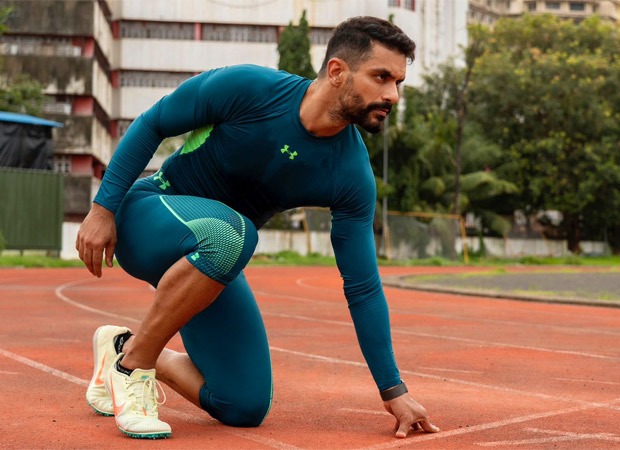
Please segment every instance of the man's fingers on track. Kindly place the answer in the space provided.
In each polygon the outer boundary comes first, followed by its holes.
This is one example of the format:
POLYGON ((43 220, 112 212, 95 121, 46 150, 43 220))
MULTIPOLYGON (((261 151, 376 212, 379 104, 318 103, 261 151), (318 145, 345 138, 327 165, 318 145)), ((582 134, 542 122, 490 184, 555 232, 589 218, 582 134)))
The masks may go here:
POLYGON ((404 423, 397 423, 398 427, 396 433, 395 432, 395 437, 400 438, 405 438, 412 426, 404 423))
POLYGON ((430 423, 427 419, 423 419, 415 423, 419 426, 426 432, 435 433, 440 431, 440 429, 436 426, 430 423))

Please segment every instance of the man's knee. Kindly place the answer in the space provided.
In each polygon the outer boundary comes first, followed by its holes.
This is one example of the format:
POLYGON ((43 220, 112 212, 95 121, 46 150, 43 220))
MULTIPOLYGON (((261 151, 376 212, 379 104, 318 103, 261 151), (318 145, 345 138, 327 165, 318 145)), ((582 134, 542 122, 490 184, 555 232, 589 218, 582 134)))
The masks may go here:
POLYGON ((228 426, 241 427, 256 427, 261 424, 269 412, 271 405, 271 393, 247 393, 230 398, 214 395, 206 389, 206 385, 204 385, 200 393, 200 401, 202 408, 206 411, 213 417, 228 426))

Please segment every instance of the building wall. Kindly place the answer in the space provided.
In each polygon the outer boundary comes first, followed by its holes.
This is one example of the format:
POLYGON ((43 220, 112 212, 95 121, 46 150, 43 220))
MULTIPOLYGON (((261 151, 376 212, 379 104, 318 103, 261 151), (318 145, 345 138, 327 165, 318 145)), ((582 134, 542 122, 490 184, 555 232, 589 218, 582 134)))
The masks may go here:
POLYGON ((3 75, 28 73, 43 84, 48 99, 43 116, 64 123, 64 128, 55 131, 56 168, 61 171, 81 177, 90 176, 91 182, 66 183, 70 189, 92 189, 70 194, 70 220, 79 220, 89 207, 98 185, 97 179, 109 162, 115 148, 131 121, 190 76, 215 67, 243 63, 278 67, 277 41, 281 32, 290 22, 297 23, 304 10, 311 28, 313 68, 319 70, 332 29, 343 20, 351 16, 368 15, 393 19, 417 44, 417 59, 408 71, 404 85, 420 84, 422 74, 459 51, 459 46, 466 43, 466 2, 445 0, 272 0, 228 0, 221 2, 198 0, 0 0, 0 7, 14 7, 14 13, 8 22, 9 32, 0 37, 0 54, 4 60, 3 75))
POLYGON ((339 0, 323 1, 301 0, 278 0, 269 2, 241 0, 228 0, 224 2, 209 2, 202 0, 148 0, 148 8, 144 0, 107 0, 115 18, 122 18, 128 20, 164 21, 175 22, 208 22, 245 24, 286 25, 292 20, 296 22, 305 8, 310 24, 314 26, 331 27, 340 22, 344 18, 359 15, 373 15, 381 17, 387 17, 387 1, 379 0, 339 0))
POLYGON ((410 85, 421 85, 423 75, 434 71, 441 64, 453 58, 458 62, 462 56, 461 47, 467 46, 467 3, 448 0, 429 0, 419 3, 418 9, 409 24, 409 31, 417 46, 416 59, 411 76, 410 85))
POLYGON ((502 17, 513 17, 525 14, 552 14, 564 18, 578 20, 597 14, 607 20, 617 22, 620 17, 620 0, 614 0, 491 0, 469 0, 469 9, 468 18, 469 22, 491 25, 498 19, 502 17))

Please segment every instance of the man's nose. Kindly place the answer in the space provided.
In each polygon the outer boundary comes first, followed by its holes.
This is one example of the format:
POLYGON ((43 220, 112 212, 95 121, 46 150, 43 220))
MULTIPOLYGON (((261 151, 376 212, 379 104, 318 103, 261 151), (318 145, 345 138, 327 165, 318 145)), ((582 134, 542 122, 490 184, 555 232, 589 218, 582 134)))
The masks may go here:
POLYGON ((393 104, 394 104, 398 103, 399 97, 399 90, 398 85, 394 84, 389 85, 383 95, 383 99, 384 101, 388 101, 393 104))

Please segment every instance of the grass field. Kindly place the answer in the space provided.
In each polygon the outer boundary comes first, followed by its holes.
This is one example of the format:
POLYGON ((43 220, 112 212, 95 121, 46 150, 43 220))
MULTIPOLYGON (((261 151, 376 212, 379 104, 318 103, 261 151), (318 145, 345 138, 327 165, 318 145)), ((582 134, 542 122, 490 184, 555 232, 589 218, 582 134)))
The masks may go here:
MULTIPOLYGON (((522 258, 512 259, 506 259, 482 257, 470 258, 469 266, 478 266, 537 265, 602 266, 620 266, 620 256, 572 256, 560 258, 527 256, 522 258)), ((80 260, 66 260, 35 253, 21 255, 6 253, 0 255, 0 267, 48 268, 61 267, 79 267, 84 265, 80 260)), ((297 265, 314 266, 335 266, 335 258, 318 255, 303 256, 293 252, 288 251, 270 255, 255 255, 249 265, 282 265, 293 266, 297 265)), ((466 265, 462 262, 439 258, 431 258, 427 259, 397 260, 387 260, 379 259, 379 264, 385 266, 447 266, 466 265)))

